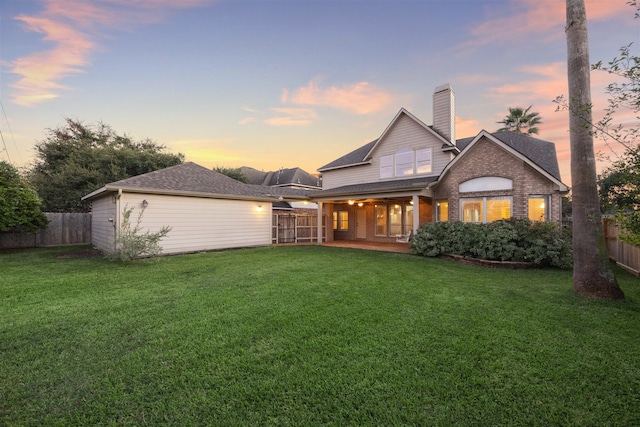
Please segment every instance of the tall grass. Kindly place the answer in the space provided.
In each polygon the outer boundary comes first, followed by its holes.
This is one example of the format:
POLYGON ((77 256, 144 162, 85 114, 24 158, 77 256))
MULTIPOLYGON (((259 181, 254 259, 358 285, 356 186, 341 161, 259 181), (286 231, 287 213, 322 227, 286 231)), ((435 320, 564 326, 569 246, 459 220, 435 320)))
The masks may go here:
POLYGON ((563 425, 618 426, 640 425, 640 281, 624 272, 616 271, 627 299, 615 303, 580 298, 571 292, 571 272, 554 270, 494 270, 402 254, 310 246, 261 248, 196 254, 127 263, 112 262, 97 258, 58 258, 74 248, 0 252, 0 425, 443 425, 563 425))

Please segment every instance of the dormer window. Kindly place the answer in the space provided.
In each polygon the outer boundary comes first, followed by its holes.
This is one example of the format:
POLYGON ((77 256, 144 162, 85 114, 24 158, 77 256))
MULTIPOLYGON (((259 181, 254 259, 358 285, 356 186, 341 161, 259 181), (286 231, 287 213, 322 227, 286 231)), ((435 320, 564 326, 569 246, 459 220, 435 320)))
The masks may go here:
POLYGON ((380 157, 380 178, 383 179, 397 177, 403 177, 432 172, 432 152, 431 148, 424 148, 415 150, 404 148, 393 154, 380 157))

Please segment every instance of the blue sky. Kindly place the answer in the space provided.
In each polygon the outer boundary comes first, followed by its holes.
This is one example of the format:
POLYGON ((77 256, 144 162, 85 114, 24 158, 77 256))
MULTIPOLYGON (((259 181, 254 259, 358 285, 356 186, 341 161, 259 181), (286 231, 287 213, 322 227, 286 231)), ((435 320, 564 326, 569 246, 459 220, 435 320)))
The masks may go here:
MULTIPOLYGON (((348 0, 254 0, 0 0, 0 98, 6 114, 0 117, 4 145, 0 145, 0 158, 21 167, 33 161, 33 145, 44 138, 46 130, 62 125, 66 116, 91 124, 103 122, 135 139, 149 138, 203 166, 249 166, 264 170, 298 166, 310 172, 379 136, 402 106, 428 124, 432 123, 432 94, 435 87, 449 82, 457 93, 457 137, 473 136, 483 129, 494 131, 510 106, 531 106, 542 115, 539 138, 556 142, 563 180, 569 184, 568 113, 556 112, 552 99, 567 92, 564 0, 348 0)), ((622 45, 640 42, 640 20, 633 20, 633 9, 623 0, 586 0, 592 61, 613 59, 622 45)), ((606 106, 603 89, 612 77, 595 71, 591 77, 596 114, 606 106)))

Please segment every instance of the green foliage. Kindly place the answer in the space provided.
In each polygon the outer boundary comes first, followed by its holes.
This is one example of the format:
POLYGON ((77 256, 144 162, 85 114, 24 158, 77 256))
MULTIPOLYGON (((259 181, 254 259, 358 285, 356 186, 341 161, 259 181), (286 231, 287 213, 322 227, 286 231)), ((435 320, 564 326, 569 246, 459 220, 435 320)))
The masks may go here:
POLYGON ((411 247, 416 254, 429 257, 434 257, 443 254, 453 254, 488 260, 531 262, 540 266, 568 268, 572 265, 571 237, 570 232, 554 223, 546 222, 532 222, 527 219, 511 219, 482 224, 455 222, 424 223, 412 239, 411 247))
POLYGON ((115 250, 106 254, 109 259, 114 260, 129 261, 133 259, 144 257, 156 257, 162 254, 162 248, 159 242, 163 238, 170 232, 171 227, 167 226, 163 226, 158 232, 153 233, 148 230, 143 233, 141 229, 141 222, 145 208, 141 209, 134 224, 131 219, 134 208, 125 207, 121 224, 119 230, 117 230, 115 241, 115 250))
POLYGON ((248 183, 248 177, 242 172, 241 168, 233 168, 221 166, 217 166, 213 168, 213 171, 220 173, 236 180, 244 183, 248 183))
POLYGON ((526 133, 527 135, 538 134, 539 130, 536 126, 542 122, 538 112, 529 112, 532 106, 527 107, 529 108, 524 109, 520 107, 508 108, 509 113, 501 122, 496 122, 505 126, 498 131, 506 130, 521 133, 526 133))
POLYGON ((46 138, 36 144, 36 162, 29 172, 29 179, 38 192, 43 201, 43 210, 53 212, 85 212, 89 210, 89 202, 81 202, 81 197, 111 182, 183 163, 184 158, 182 154, 172 154, 164 152, 165 148, 147 139, 137 142, 126 136, 117 135, 109 126, 101 123, 96 126, 88 126, 77 120, 66 118, 66 126, 55 129, 50 129, 46 138))
POLYGON ((41 201, 36 192, 24 181, 15 168, 2 160, 0 163, 0 232, 19 232, 28 233, 36 231, 37 229, 46 227, 48 223, 47 219, 40 209, 41 201))

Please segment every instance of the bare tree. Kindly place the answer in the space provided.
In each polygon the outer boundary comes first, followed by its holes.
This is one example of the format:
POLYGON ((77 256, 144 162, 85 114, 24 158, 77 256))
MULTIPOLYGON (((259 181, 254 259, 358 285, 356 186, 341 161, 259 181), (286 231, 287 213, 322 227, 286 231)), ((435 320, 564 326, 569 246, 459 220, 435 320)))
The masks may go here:
POLYGON ((614 274, 609 265, 599 203, 593 137, 591 129, 592 124, 590 82, 590 66, 588 48, 587 23, 584 0, 566 0, 566 33, 568 56, 568 68, 571 163, 573 217, 573 244, 574 256, 573 279, 573 290, 580 295, 606 299, 623 299, 624 295, 618 284, 614 274))

